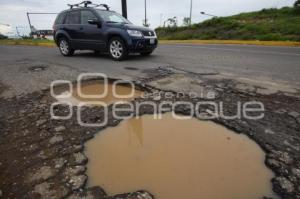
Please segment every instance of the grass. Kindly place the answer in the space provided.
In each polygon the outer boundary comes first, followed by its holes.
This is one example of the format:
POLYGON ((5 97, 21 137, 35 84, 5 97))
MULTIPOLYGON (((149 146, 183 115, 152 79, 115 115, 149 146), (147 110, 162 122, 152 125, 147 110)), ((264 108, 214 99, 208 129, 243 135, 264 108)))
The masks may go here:
POLYGON ((4 40, 0 40, 0 44, 5 45, 22 45, 37 46, 52 47, 56 46, 55 45, 54 41, 50 40, 33 39, 2 39, 4 40))
POLYGON ((296 41, 300 42, 300 9, 285 7, 280 9, 264 9, 258 12, 244 13, 228 17, 223 17, 215 18, 193 25, 189 27, 161 28, 156 29, 158 37, 163 40, 235 40, 268 41, 296 41))
MULTIPOLYGON (((192 40, 159 40, 160 45, 161 44, 234 44, 251 45, 255 45, 274 46, 300 46, 300 42, 288 41, 273 41, 243 40, 198 40, 194 39, 192 40)), ((30 39, 3 39, 5 40, 0 40, 0 45, 20 45, 37 46, 52 47, 56 47, 54 41, 50 40, 30 39)))
POLYGON ((300 47, 300 42, 286 41, 261 41, 255 40, 257 41, 251 40, 160 40, 159 44, 196 44, 194 45, 201 44, 231 44, 248 45, 252 45, 271 46, 285 46, 296 47, 300 47))

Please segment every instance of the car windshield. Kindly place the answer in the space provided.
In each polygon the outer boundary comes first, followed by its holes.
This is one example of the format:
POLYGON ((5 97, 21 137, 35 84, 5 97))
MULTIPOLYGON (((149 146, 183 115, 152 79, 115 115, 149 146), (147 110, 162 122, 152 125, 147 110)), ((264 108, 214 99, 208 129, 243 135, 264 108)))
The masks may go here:
POLYGON ((102 17, 105 22, 110 23, 120 23, 131 24, 131 22, 119 14, 114 12, 101 10, 97 10, 97 11, 101 17, 102 17))

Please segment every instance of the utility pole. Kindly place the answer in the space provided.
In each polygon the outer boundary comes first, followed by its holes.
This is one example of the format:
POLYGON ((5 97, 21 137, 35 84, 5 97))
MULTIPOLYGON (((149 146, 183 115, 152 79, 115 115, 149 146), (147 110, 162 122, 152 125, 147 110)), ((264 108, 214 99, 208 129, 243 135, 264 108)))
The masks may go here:
POLYGON ((190 20, 189 21, 191 27, 192 21, 192 14, 193 4, 193 0, 191 0, 190 5, 190 20))
POLYGON ((123 18, 124 16, 127 20, 127 0, 121 0, 122 2, 122 12, 123 18))
POLYGON ((147 27, 148 26, 147 19, 147 0, 144 0, 145 6, 145 13, 144 26, 147 27))
POLYGON ((31 14, 27 12, 27 17, 30 29, 30 37, 32 33, 33 32, 32 27, 31 21, 29 15, 31 14))
POLYGON ((21 37, 20 33, 19 32, 17 25, 16 27, 16 31, 18 36, 21 37))

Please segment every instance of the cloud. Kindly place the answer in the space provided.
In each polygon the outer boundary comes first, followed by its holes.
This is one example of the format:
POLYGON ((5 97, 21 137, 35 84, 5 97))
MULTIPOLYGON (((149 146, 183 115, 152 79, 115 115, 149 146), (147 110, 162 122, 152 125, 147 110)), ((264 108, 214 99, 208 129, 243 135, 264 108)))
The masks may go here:
POLYGON ((0 33, 4 34, 5 35, 11 34, 13 31, 12 27, 2 26, 1 24, 0 29, 0 33))

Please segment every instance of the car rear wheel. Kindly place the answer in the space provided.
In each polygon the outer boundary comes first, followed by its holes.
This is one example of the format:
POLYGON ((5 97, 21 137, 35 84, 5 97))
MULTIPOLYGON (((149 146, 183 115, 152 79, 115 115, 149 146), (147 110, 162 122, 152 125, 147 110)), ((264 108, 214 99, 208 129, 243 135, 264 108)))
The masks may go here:
POLYGON ((69 41, 67 39, 63 37, 63 39, 62 37, 59 41, 59 47, 60 51, 63 56, 72 56, 74 53, 74 49, 71 48, 70 45, 69 41))
POLYGON ((109 53, 111 57, 115 60, 120 61, 126 59, 128 57, 128 53, 127 48, 124 42, 121 38, 117 37, 115 37, 111 39, 109 43, 109 53))

